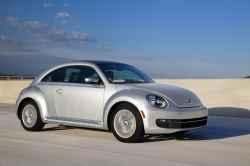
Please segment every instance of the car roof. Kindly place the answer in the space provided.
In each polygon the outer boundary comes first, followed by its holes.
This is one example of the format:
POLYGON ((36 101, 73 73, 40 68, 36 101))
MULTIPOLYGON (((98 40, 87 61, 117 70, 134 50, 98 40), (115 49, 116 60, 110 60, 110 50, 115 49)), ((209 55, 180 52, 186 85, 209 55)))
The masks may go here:
POLYGON ((77 61, 71 61, 74 62, 87 62, 92 63, 97 65, 104 64, 124 64, 124 63, 109 61, 95 60, 79 60, 77 61))

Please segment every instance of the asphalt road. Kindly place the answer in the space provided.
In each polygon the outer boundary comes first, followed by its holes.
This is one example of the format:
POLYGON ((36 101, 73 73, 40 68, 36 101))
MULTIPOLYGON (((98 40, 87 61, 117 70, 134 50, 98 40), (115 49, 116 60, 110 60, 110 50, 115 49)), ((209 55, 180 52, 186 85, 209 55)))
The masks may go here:
POLYGON ((121 143, 116 140, 111 132, 104 131, 54 125, 45 125, 45 128, 39 132, 29 132, 24 130, 21 125, 15 114, 14 105, 6 104, 0 104, 0 165, 4 166, 8 165, 12 166, 16 165, 21 166, 53 166, 58 165, 62 166, 92 165, 104 166, 117 165, 140 165, 147 166, 166 165, 170 166, 183 165, 223 166, 221 165, 232 166, 250 166, 250 119, 215 117, 209 117, 209 127, 189 132, 180 136, 172 135, 146 135, 140 143, 131 144, 121 143))

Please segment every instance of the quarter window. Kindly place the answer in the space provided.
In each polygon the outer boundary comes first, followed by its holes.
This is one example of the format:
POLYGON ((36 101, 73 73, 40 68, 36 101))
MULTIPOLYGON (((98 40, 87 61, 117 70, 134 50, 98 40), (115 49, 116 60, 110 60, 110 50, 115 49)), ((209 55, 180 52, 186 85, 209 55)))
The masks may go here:
POLYGON ((95 71, 95 70, 89 67, 81 66, 71 66, 69 67, 65 67, 63 74, 62 81, 63 82, 80 83, 85 83, 85 78, 90 77, 96 77, 100 79, 98 75, 95 71))
POLYGON ((44 82, 59 82, 61 77, 62 69, 62 68, 55 70, 46 75, 41 81, 44 82))

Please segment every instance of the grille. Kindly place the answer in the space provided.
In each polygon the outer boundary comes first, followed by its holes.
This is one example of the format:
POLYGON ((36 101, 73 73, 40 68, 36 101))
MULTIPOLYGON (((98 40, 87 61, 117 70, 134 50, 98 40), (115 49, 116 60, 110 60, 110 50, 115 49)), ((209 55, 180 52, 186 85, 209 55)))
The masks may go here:
POLYGON ((205 117, 189 119, 157 119, 156 122, 157 126, 163 128, 175 128, 177 129, 190 128, 203 126, 207 124, 207 116, 205 117))

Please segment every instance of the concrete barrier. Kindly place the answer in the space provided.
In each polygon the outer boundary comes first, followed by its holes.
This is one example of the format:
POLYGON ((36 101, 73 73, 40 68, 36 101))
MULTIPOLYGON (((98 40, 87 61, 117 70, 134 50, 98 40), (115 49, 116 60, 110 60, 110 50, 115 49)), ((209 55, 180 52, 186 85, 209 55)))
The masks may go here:
POLYGON ((15 103, 20 93, 24 88, 28 87, 32 80, 25 80, 21 81, 21 80, 16 81, 12 80, 8 81, 7 80, 3 80, 1 81, 0 82, 0 103, 15 103))
MULTIPOLYGON (((250 118, 250 79, 153 79, 158 83, 174 85, 188 89, 196 93, 206 107, 209 108, 209 115, 218 116, 224 116, 246 118, 250 118)), ((0 103, 15 103, 16 100, 22 89, 28 86, 32 81, 24 80, 22 81, 0 81, 0 103)))

